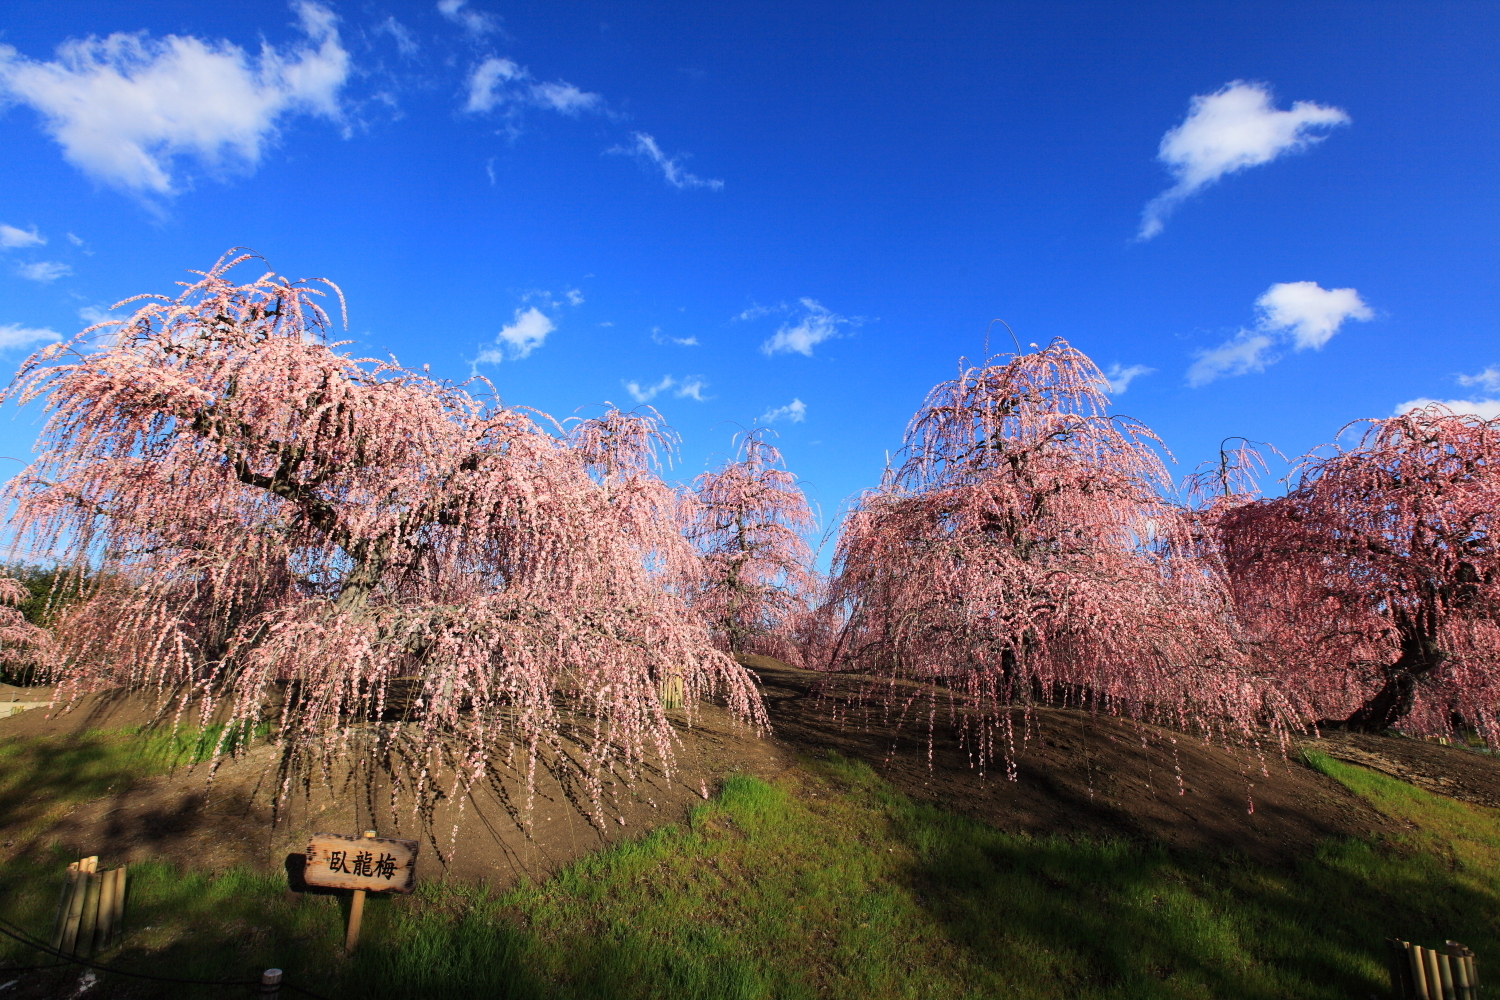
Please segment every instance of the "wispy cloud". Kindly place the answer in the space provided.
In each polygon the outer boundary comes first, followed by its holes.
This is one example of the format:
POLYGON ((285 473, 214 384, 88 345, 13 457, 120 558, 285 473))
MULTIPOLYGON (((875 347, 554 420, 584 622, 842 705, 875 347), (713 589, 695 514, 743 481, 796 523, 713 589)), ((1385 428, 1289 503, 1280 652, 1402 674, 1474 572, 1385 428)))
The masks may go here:
POLYGON ((1154 373, 1155 369, 1139 364, 1126 367, 1114 363, 1104 374, 1107 381, 1107 390, 1111 393, 1117 395, 1125 394, 1129 386, 1136 378, 1154 373))
POLYGON ((784 419, 793 423, 799 423, 805 421, 806 405, 798 398, 794 398, 788 405, 770 409, 755 419, 758 424, 769 424, 784 419))
POLYGON ((699 402, 706 401, 709 397, 705 396, 703 391, 709 384, 700 376, 687 376, 679 384, 674 394, 681 398, 689 398, 699 402))
POLYGON ((717 191, 724 187, 723 180, 702 178, 686 170, 682 165, 681 157, 668 156, 651 135, 643 132, 633 132, 633 143, 627 146, 611 147, 606 153, 633 156, 643 162, 660 170, 667 183, 678 189, 704 188, 717 191))
POLYGON ((566 289, 564 293, 570 305, 577 307, 585 302, 585 298, 580 289, 566 289))
POLYGON ((598 110, 602 105, 602 98, 599 94, 587 92, 565 81, 537 82, 528 69, 508 58, 491 57, 484 60, 470 73, 465 110, 472 113, 485 113, 497 110, 512 113, 528 108, 538 108, 575 116, 585 111, 598 110))
POLYGON ((1460 384, 1468 386, 1479 386, 1490 392, 1500 391, 1500 368, 1491 366, 1474 375, 1456 375, 1456 381, 1460 384))
POLYGON ((9 46, 0 46, 0 90, 12 100, 29 105, 42 116, 45 130, 60 144, 66 159, 94 179, 136 194, 168 196, 179 190, 178 163, 188 159, 215 173, 230 165, 253 170, 283 120, 296 113, 340 119, 339 93, 350 73, 350 57, 340 42, 334 13, 325 6, 305 0, 292 4, 308 43, 282 50, 265 43, 256 58, 230 42, 171 35, 156 41, 143 32, 65 41, 50 63, 28 59, 9 46))
POLYGON ((1161 233, 1166 219, 1183 201, 1227 175, 1271 161, 1288 152, 1302 149, 1326 137, 1315 132, 1351 122, 1345 111, 1307 101, 1296 101, 1289 110, 1278 110, 1273 105, 1271 92, 1265 84, 1233 80, 1215 93, 1193 96, 1186 119, 1162 137, 1158 157, 1175 179, 1175 183, 1145 206, 1137 239, 1148 240, 1161 233))
POLYGON ((1234 337, 1215 348, 1201 352, 1187 374, 1188 384, 1197 388, 1220 377, 1257 372, 1279 359, 1277 348, 1289 342, 1294 350, 1321 349, 1347 320, 1368 321, 1375 315, 1353 288, 1325 289, 1310 281, 1274 284, 1255 301, 1259 316, 1254 328, 1240 330, 1234 337))
MULTIPOLYGON (((1443 400, 1422 397, 1399 404, 1393 412, 1396 416, 1414 409, 1434 405, 1440 405, 1457 414, 1474 414, 1486 419, 1500 418, 1500 399, 1494 398, 1462 399, 1449 399, 1443 400)), ((1500 368, 1491 366, 1473 375, 1459 374, 1454 379, 1461 385, 1478 387, 1489 393, 1500 393, 1500 368)))
POLYGON ((709 384, 700 376, 686 376, 679 380, 670 375, 664 375, 661 380, 652 385, 644 385, 634 380, 622 381, 622 384, 637 403, 645 403, 670 390, 674 396, 701 402, 708 400, 703 391, 709 384))
POLYGON ((417 55, 420 50, 420 46, 412 32, 393 16, 389 16, 375 27, 375 32, 389 35, 395 43, 400 54, 404 57, 411 58, 417 55))
POLYGON ((1399 404, 1393 411, 1393 415, 1401 415, 1414 409, 1418 409, 1433 405, 1440 405, 1455 414, 1463 415, 1472 414, 1488 420, 1500 417, 1500 399, 1491 398, 1468 400, 1463 399, 1449 400, 1438 400, 1422 397, 1399 404))
POLYGON ((39 233, 38 229, 34 226, 29 230, 24 230, 5 224, 0 224, 0 247, 9 249, 33 247, 47 244, 47 239, 39 233))
POLYGON ((544 343, 547 336, 557 328, 551 319, 535 307, 515 310, 513 322, 503 327, 496 336, 495 346, 482 350, 476 360, 480 363, 498 363, 505 359, 518 360, 525 358, 544 343))
POLYGON ((689 336, 684 338, 672 337, 663 333, 660 327, 652 327, 651 338, 654 343, 662 345, 693 346, 698 346, 699 342, 696 337, 689 336))
POLYGON ((795 321, 783 324, 774 335, 761 345, 761 351, 770 357, 780 353, 798 353, 811 357, 815 346, 829 339, 839 336, 841 328, 850 325, 854 322, 827 309, 814 299, 801 298, 802 314, 795 321))
POLYGON ((439 0, 435 8, 446 19, 458 25, 471 35, 480 37, 502 31, 501 23, 497 15, 470 8, 467 0, 439 0))
POLYGON ((39 343, 58 341, 62 339, 59 333, 47 328, 32 328, 13 323, 0 325, 0 350, 24 347, 39 343))
POLYGON ((51 282, 72 273, 72 268, 65 263, 54 261, 41 261, 18 266, 17 273, 22 277, 28 280, 44 283, 51 282))

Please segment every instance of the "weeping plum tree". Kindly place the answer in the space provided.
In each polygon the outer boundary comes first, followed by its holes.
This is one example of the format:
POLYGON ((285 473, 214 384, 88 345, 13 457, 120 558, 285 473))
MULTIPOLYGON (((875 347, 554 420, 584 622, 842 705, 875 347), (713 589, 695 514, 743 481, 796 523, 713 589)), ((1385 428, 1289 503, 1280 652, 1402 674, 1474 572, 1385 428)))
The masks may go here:
POLYGON ((1189 719, 1210 728, 1284 727, 1296 719, 1295 707, 1247 670, 1220 577, 1203 558, 1185 513, 1164 498, 1171 485, 1146 426, 1107 412, 1103 375, 1088 358, 1061 340, 1003 363, 969 368, 933 389, 909 427, 901 463, 850 513, 836 555, 833 594, 849 615, 840 657, 847 666, 889 677, 941 680, 971 704, 995 712, 1000 705, 1038 697, 1181 724, 1189 719))
POLYGON ((761 652, 785 658, 795 658, 786 627, 790 618, 804 608, 813 583, 812 556, 803 536, 815 525, 811 510, 793 475, 784 469, 780 452, 766 440, 767 430, 756 427, 742 436, 736 457, 716 470, 698 476, 694 483, 698 509, 687 533, 704 557, 704 578, 692 601, 724 648, 733 654, 761 652))
POLYGON ((1456 713, 1494 738, 1500 685, 1500 555, 1495 541, 1500 521, 1500 422, 1429 407, 1391 418, 1367 421, 1355 447, 1305 459, 1296 488, 1285 496, 1228 507, 1216 526, 1239 613, 1262 651, 1260 657, 1282 685, 1308 699, 1320 714, 1354 730, 1377 731, 1399 724, 1424 732, 1448 731, 1456 713))
POLYGON ((88 593, 57 619, 57 679, 73 692, 120 686, 157 692, 164 705, 197 703, 204 718, 221 706, 231 724, 257 719, 269 700, 280 701, 276 732, 286 754, 331 755, 356 734, 397 742, 416 760, 446 758, 470 781, 485 773, 489 754, 520 745, 534 755, 582 720, 594 735, 582 766, 595 772, 611 754, 632 763, 651 750, 670 760, 671 732, 658 696, 664 675, 679 677, 689 701, 718 691, 740 717, 759 724, 764 714, 750 678, 711 639, 671 586, 698 558, 682 537, 672 493, 643 467, 654 427, 611 418, 575 429, 572 441, 548 432, 532 417, 392 363, 354 358, 330 345, 318 289, 268 274, 238 286, 227 275, 250 256, 221 260, 174 299, 152 297, 114 331, 44 348, 25 363, 8 393, 19 401, 44 400, 49 413, 36 462, 8 486, 13 528, 34 551, 98 568, 88 593))

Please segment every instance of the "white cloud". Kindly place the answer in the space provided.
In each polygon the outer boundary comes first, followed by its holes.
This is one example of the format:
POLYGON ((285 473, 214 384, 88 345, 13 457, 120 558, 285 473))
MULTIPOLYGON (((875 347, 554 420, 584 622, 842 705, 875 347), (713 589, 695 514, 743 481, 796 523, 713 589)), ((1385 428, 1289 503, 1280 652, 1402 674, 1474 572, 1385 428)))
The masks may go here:
POLYGON ((1456 380, 1463 385, 1478 385, 1489 391, 1500 391, 1500 369, 1492 366, 1474 375, 1457 375, 1456 380))
POLYGON ((1426 398, 1418 398, 1399 404, 1393 411, 1393 415, 1400 415, 1415 409, 1424 408, 1431 405, 1439 405, 1456 414, 1472 414, 1486 420, 1494 419, 1500 416, 1500 399, 1456 400, 1437 400, 1426 398))
POLYGON ((1124 367, 1118 364, 1114 364, 1104 373, 1107 384, 1107 391, 1116 395, 1123 394, 1127 391, 1130 383, 1139 377, 1154 373, 1155 369, 1140 364, 1124 367))
POLYGON ((585 298, 580 289, 566 289, 565 295, 571 305, 576 306, 584 304, 585 298))
POLYGON ((634 132, 632 146, 617 146, 605 151, 609 153, 634 156, 646 163, 660 169, 667 183, 679 189, 702 188, 721 190, 724 185, 723 180, 702 178, 684 169, 679 158, 666 155, 651 135, 641 132, 634 132))
POLYGON ((48 328, 31 328, 12 323, 0 325, 0 349, 7 349, 30 346, 37 343, 57 341, 62 339, 60 334, 48 328))
POLYGON ((1297 350, 1308 348, 1321 349, 1347 319, 1367 321, 1375 316, 1353 288, 1324 289, 1310 281, 1273 284, 1257 301, 1256 305, 1263 315, 1259 325, 1262 330, 1291 330, 1297 350))
POLYGON ((675 380, 671 375, 666 375, 655 385, 643 387, 639 382, 633 380, 621 382, 637 403, 649 402, 662 392, 666 391, 676 384, 675 380))
POLYGON ((709 398, 702 394, 708 383, 700 376, 687 376, 679 385, 675 395, 680 398, 688 398, 701 402, 705 401, 709 398))
POLYGON ((1234 337, 1215 348, 1201 352, 1187 374, 1188 385, 1198 387, 1221 377, 1260 371, 1280 358, 1274 349, 1289 340, 1294 350, 1321 349, 1348 319, 1367 321, 1374 318, 1374 313, 1353 288, 1324 289, 1312 281, 1275 283, 1255 301, 1259 317, 1254 329, 1241 329, 1234 337))
POLYGON ((805 420, 806 406, 799 398, 795 398, 789 405, 773 408, 756 418, 756 422, 760 424, 768 424, 783 419, 797 424, 805 420))
POLYGON ((583 111, 595 109, 601 99, 599 94, 584 91, 572 84, 560 81, 536 83, 532 88, 532 97, 537 104, 565 114, 575 115, 583 111))
POLYGON ((709 398, 702 393, 709 384, 700 376, 686 376, 680 381, 669 375, 664 375, 660 381, 653 385, 645 386, 634 380, 622 381, 623 385, 637 403, 644 403, 669 390, 674 390, 673 395, 679 398, 688 398, 702 403, 709 398))
POLYGON ((465 110, 472 113, 483 113, 499 109, 511 112, 527 107, 535 107, 575 116, 581 112, 598 109, 603 104, 601 95, 584 91, 564 81, 536 82, 528 69, 507 58, 489 57, 482 62, 471 72, 468 82, 468 95, 465 110))
POLYGON ((1174 185, 1152 200, 1144 209, 1137 239, 1151 239, 1162 231, 1165 220, 1181 202, 1224 176, 1274 160, 1286 152, 1302 149, 1325 138, 1312 132, 1351 122, 1345 111, 1307 101, 1296 101, 1288 111, 1274 108, 1271 93, 1265 84, 1232 81, 1213 94, 1193 96, 1186 119, 1162 137, 1158 156, 1176 180, 1174 185))
POLYGON ((420 46, 410 30, 393 16, 388 16, 385 21, 378 24, 374 30, 379 33, 389 34, 394 41, 400 54, 409 58, 415 56, 420 50, 420 46))
POLYGON ((651 338, 653 342, 662 345, 670 344, 680 346, 698 346, 699 342, 696 337, 677 338, 663 334, 660 327, 653 327, 651 331, 651 338))
POLYGON ((762 352, 768 355, 793 352, 811 356, 815 345, 839 335, 839 327, 850 324, 851 320, 830 311, 811 298, 801 298, 800 302, 804 312, 797 322, 783 324, 772 337, 761 345, 762 352))
POLYGON ((46 244, 46 238, 39 234, 37 227, 33 226, 30 230, 24 230, 4 224, 0 224, 0 247, 7 248, 23 248, 37 246, 46 244))
POLYGON ((1230 376, 1262 371, 1269 364, 1279 359, 1273 352, 1276 339, 1266 334, 1242 330, 1236 337, 1215 348, 1200 352, 1187 374, 1188 385, 1196 388, 1223 376, 1230 376))
POLYGON ((22 277, 29 280, 45 283, 53 281, 72 273, 72 268, 65 263, 54 261, 40 261, 34 263, 18 266, 17 273, 22 277))
POLYGON ((776 307, 771 307, 759 305, 753 305, 730 319, 732 321, 747 321, 787 310, 784 303, 776 307))
POLYGON ((543 344, 547 336, 557 328, 551 319, 535 307, 515 310, 514 322, 503 327, 496 336, 495 347, 482 350, 476 361, 483 363, 497 363, 508 357, 512 360, 523 359, 543 344))
POLYGON ((458 25, 471 34, 478 36, 501 31, 499 19, 492 14, 468 8, 468 0, 439 0, 435 7, 443 17, 458 25))
POLYGON ((55 62, 32 61, 7 46, 0 46, 0 88, 12 99, 29 105, 44 118, 44 127, 62 147, 65 158, 91 177, 132 192, 168 196, 180 187, 174 173, 179 158, 194 159, 212 171, 234 164, 253 169, 281 120, 295 112, 339 119, 338 93, 351 72, 349 56, 340 43, 332 11, 313 2, 299 2, 292 6, 310 43, 284 51, 265 44, 255 59, 233 43, 172 35, 154 41, 143 32, 65 41, 58 49, 55 62))

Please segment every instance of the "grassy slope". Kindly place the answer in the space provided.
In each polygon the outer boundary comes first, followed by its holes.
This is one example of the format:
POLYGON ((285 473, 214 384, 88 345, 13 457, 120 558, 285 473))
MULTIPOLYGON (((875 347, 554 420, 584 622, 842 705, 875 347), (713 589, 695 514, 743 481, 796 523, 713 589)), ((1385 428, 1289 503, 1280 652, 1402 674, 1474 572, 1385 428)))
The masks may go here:
MULTIPOLYGON (((129 940, 105 960, 144 971, 191 977, 243 976, 276 964, 292 981, 329 997, 719 998, 1120 997, 1340 998, 1386 992, 1382 939, 1393 934, 1434 945, 1451 936, 1477 948, 1483 966, 1500 960, 1500 813, 1440 798, 1362 769, 1314 756, 1309 762, 1412 828, 1396 843, 1332 842, 1298 866, 1274 871, 1223 858, 1173 855, 1136 844, 1014 837, 899 796, 861 764, 832 759, 775 786, 735 777, 683 827, 667 828, 581 861, 547 883, 499 893, 428 883, 413 898, 371 899, 361 951, 352 962, 339 959, 343 899, 287 894, 283 878, 244 873, 186 874, 147 864, 133 869, 129 940)), ((0 872, 0 915, 45 936, 62 859, 32 859, 0 872)), ((0 965, 35 960, 19 947, 0 946, 0 965)), ((182 988, 132 988, 132 995, 189 996, 182 988)))

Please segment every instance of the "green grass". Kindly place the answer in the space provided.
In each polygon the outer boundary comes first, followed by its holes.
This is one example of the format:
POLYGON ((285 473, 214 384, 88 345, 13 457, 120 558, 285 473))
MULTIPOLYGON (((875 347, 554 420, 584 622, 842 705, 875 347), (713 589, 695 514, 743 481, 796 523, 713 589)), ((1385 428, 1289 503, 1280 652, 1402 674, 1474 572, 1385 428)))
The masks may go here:
MULTIPOLYGON (((189 977, 247 976, 273 964, 287 970, 289 980, 329 997, 386 997, 749 1000, 836 998, 1345 998, 1387 994, 1382 941, 1391 934, 1434 945, 1451 936, 1476 948, 1482 966, 1500 962, 1500 814, 1422 792, 1370 772, 1314 756, 1308 762, 1411 828, 1409 835, 1389 843, 1330 842, 1314 856, 1276 870, 1229 858, 1171 853, 1134 843, 1012 836, 901 796, 861 764, 833 758, 773 785, 734 776, 682 826, 664 828, 580 861, 547 882, 500 892, 428 881, 410 898, 371 898, 362 946, 353 961, 340 958, 344 899, 290 894, 280 876, 181 873, 158 864, 134 867, 127 942, 107 959, 127 967, 189 977)), ((47 927, 63 858, 33 858, 0 871, 0 915, 40 932, 47 927)), ((223 996, 223 990, 129 986, 130 996, 223 996)), ((23 960, 25 952, 0 945, 0 965, 23 960)))
POLYGON ((72 804, 122 792, 140 779, 211 759, 217 753, 227 753, 267 735, 267 727, 226 729, 220 724, 199 729, 139 728, 106 731, 93 729, 76 735, 0 740, 0 828, 11 830, 10 837, 23 840, 46 827, 72 804))

